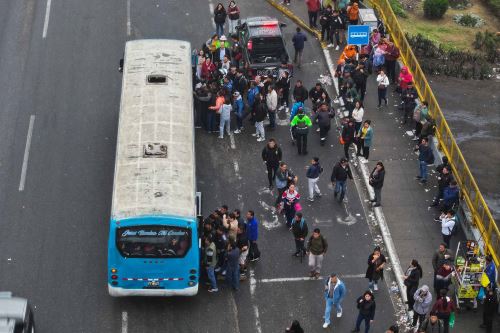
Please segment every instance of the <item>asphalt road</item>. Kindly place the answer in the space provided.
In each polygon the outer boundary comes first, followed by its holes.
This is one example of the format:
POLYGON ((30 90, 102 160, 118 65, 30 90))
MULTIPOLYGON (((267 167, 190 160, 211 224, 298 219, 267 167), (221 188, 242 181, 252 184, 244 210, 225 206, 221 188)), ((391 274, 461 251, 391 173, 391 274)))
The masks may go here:
MULTIPOLYGON (((113 299, 106 294, 106 254, 121 76, 117 70, 126 39, 149 38, 172 38, 188 40, 197 48, 213 31, 208 1, 132 0, 128 12, 127 1, 109 0, 66 1, 52 0, 48 16, 45 1, 21 0, 0 2, 0 167, 0 290, 10 290, 31 300, 34 305, 39 332, 123 332, 281 332, 293 317, 299 319, 308 332, 320 332, 324 305, 321 282, 308 280, 288 281, 308 274, 307 266, 291 256, 294 248, 292 237, 268 207, 275 200, 265 188, 268 180, 259 154, 263 146, 251 137, 252 128, 247 123, 245 132, 235 137, 235 150, 228 139, 221 140, 198 129, 196 140, 198 185, 203 194, 204 214, 224 203, 244 210, 254 209, 262 223, 260 245, 263 259, 252 266, 253 279, 243 283, 239 294, 224 289, 214 296, 202 290, 197 297, 160 299, 144 298, 113 299), (25 152, 28 133, 32 133, 29 156, 25 152)), ((300 178, 299 191, 306 195, 305 168, 310 158, 318 155, 325 169, 319 185, 325 195, 313 204, 302 202, 310 227, 319 226, 331 245, 325 260, 323 274, 335 272, 343 276, 348 290, 342 319, 333 318, 334 331, 345 332, 352 328, 356 314, 354 300, 366 289, 365 261, 374 244, 366 220, 364 205, 351 181, 348 186, 348 204, 340 205, 334 202, 328 179, 334 162, 342 156, 333 132, 326 147, 320 147, 317 133, 310 133, 309 157, 299 156, 290 142, 287 126, 280 126, 272 135, 282 144, 284 158, 300 178), (346 223, 349 213, 355 220, 354 224, 346 223)), ((320 49, 314 41, 308 41, 304 57, 305 65, 296 75, 310 88, 326 70, 320 49)), ((377 313, 373 331, 381 331, 393 322, 393 310, 386 287, 382 285, 377 295, 377 313)), ((271 15, 279 17, 287 23, 286 38, 290 40, 295 26, 261 0, 240 4, 243 16, 271 15)))

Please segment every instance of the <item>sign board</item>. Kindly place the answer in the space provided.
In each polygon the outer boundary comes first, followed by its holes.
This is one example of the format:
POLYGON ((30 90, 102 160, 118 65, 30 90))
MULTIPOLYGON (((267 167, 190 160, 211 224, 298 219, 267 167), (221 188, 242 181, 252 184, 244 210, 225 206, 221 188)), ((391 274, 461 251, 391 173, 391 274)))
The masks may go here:
POLYGON ((348 41, 347 39, 348 44, 353 45, 366 45, 369 43, 370 31, 371 31, 370 26, 366 25, 349 25, 348 28, 348 41))

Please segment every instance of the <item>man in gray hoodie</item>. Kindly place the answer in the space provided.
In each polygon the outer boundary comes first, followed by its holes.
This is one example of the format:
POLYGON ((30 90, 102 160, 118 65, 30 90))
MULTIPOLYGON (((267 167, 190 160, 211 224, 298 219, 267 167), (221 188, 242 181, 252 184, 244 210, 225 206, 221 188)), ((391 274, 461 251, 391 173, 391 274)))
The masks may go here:
POLYGON ((415 302, 413 306, 413 318, 412 325, 414 328, 417 324, 421 325, 425 319, 426 315, 430 311, 432 303, 432 294, 429 290, 429 287, 426 285, 424 285, 415 291, 414 298, 415 302))

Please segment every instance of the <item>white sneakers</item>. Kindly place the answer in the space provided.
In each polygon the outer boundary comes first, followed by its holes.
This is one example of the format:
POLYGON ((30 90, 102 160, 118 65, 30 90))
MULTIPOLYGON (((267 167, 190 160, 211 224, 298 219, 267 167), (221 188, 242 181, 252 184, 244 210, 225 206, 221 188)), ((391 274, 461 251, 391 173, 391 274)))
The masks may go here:
POLYGON ((232 133, 236 134, 240 134, 242 132, 238 129, 237 129, 232 133))
POLYGON ((331 48, 335 45, 331 44, 328 44, 327 47, 329 48, 331 48))
POLYGON ((374 291, 378 291, 378 285, 376 284, 375 283, 373 287, 374 291))
POLYGON ((266 139, 262 137, 260 137, 256 140, 259 142, 265 141, 266 139))
POLYGON ((330 324, 329 324, 325 322, 323 325, 323 329, 324 327, 325 329, 329 327, 330 324))
POLYGON ((336 52, 337 51, 339 50, 339 46, 337 45, 335 48, 336 52))
POLYGON ((253 133, 252 135, 253 137, 257 137, 259 135, 257 133, 253 133))
POLYGON ((342 316, 342 311, 341 311, 337 313, 337 318, 343 317, 342 316))

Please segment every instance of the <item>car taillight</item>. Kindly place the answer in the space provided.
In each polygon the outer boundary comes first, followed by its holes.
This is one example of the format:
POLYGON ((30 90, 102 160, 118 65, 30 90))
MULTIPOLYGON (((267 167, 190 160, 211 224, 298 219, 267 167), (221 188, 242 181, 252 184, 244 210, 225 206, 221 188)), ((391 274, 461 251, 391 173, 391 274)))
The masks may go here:
POLYGON ((111 277, 111 279, 115 280, 118 279, 118 276, 113 274, 111 277))
POLYGON ((250 52, 251 51, 253 47, 253 43, 252 40, 249 40, 247 44, 247 48, 250 52))

